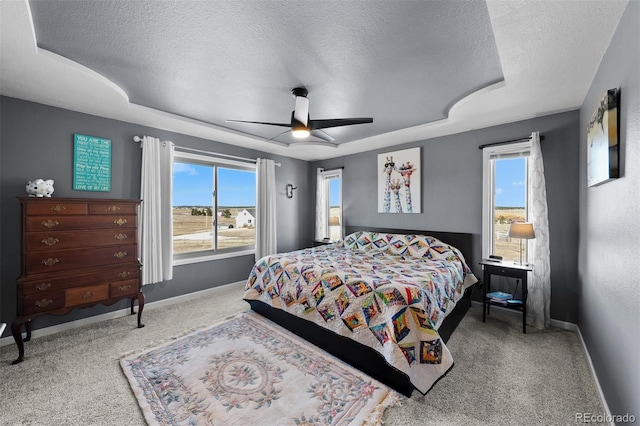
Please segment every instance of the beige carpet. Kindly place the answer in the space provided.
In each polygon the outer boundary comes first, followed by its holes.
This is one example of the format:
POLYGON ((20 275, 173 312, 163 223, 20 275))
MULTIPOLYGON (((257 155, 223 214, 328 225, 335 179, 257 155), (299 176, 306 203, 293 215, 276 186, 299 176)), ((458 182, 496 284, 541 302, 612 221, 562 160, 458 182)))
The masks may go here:
MULTIPOLYGON (((519 319, 493 310, 486 324, 481 322, 481 310, 473 306, 447 344, 456 362, 453 368, 425 397, 416 392, 403 406, 386 409, 384 420, 385 426, 408 425, 516 425, 533 424, 564 425, 575 424, 575 413, 599 414, 603 411, 577 334, 559 329, 522 333, 519 319)), ((243 291, 242 286, 234 285, 216 289, 216 294, 187 302, 145 310, 143 317, 146 327, 142 329, 135 328, 135 316, 128 316, 36 339, 26 343, 25 362, 15 366, 9 365, 17 356, 15 345, 0 347, 0 425, 145 425, 144 418, 118 362, 123 355, 135 353, 213 324, 247 309, 248 305, 241 298, 243 291)))

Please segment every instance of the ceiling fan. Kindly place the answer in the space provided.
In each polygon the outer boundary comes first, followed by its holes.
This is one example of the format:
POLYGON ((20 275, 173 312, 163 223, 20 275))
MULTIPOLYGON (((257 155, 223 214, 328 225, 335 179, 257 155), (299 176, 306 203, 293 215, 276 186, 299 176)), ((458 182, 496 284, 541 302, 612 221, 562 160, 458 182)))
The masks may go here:
MULTIPOLYGON (((292 94, 295 100, 294 111, 292 111, 290 123, 279 123, 238 120, 225 120, 228 122, 233 122, 257 124, 261 124, 291 128, 292 136, 298 139, 303 139, 312 135, 327 142, 328 145, 337 146, 337 144, 330 143, 335 139, 321 129, 327 128, 368 123, 372 123, 374 118, 349 118, 327 119, 311 120, 309 116, 309 100, 307 97, 308 92, 306 88, 302 87, 292 89, 292 94)), ((268 140, 272 140, 289 131, 287 130, 268 140)))

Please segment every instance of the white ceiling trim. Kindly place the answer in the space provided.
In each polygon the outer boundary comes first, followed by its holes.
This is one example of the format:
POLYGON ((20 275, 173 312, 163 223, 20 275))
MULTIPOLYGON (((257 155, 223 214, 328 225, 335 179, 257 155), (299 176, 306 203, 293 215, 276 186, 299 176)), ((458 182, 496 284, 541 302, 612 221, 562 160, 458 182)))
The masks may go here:
POLYGON ((90 114, 194 136, 305 160, 325 159, 512 122, 579 108, 582 103, 628 0, 604 1, 600 2, 564 1, 545 2, 526 0, 499 1, 491 0, 487 2, 505 81, 470 94, 452 106, 446 119, 342 144, 336 148, 323 146, 293 145, 286 147, 266 143, 263 139, 206 123, 130 103, 128 96, 120 87, 96 72, 66 58, 38 48, 28 0, 0 2, 1 30, 0 94, 90 114))

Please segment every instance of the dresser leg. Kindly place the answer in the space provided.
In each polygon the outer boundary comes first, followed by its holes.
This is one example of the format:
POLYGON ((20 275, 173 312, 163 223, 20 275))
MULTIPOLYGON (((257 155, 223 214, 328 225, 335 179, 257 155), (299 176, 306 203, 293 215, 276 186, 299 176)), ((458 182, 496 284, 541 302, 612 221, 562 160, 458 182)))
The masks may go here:
POLYGON ((17 359, 11 363, 14 365, 19 363, 24 360, 24 342, 22 336, 22 325, 26 323, 27 335, 27 340, 31 339, 30 338, 31 332, 31 319, 27 319, 20 317, 13 321, 11 329, 13 337, 18 348, 19 355, 17 359))
POLYGON ((26 335, 26 339, 25 337, 24 341, 27 342, 31 340, 32 330, 32 324, 31 320, 29 320, 25 323, 26 335))
POLYGON ((140 293, 137 294, 135 299, 131 299, 131 313, 133 316, 134 312, 134 305, 136 298, 138 301, 138 328, 142 328, 145 326, 141 321, 141 317, 144 306, 145 301, 144 294, 140 292, 140 293))

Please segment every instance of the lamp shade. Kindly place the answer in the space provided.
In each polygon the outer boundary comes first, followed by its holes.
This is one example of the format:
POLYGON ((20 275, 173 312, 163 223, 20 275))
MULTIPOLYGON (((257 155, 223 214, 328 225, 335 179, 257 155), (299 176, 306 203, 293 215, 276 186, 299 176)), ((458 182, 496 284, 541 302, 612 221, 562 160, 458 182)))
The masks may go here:
POLYGON ((535 234, 533 224, 529 223, 517 222, 513 222, 515 223, 511 223, 509 230, 509 237, 515 238, 528 239, 535 239, 535 234))
POLYGON ((335 216, 331 216, 329 219, 329 226, 339 226, 340 224, 340 222, 339 217, 335 216))

